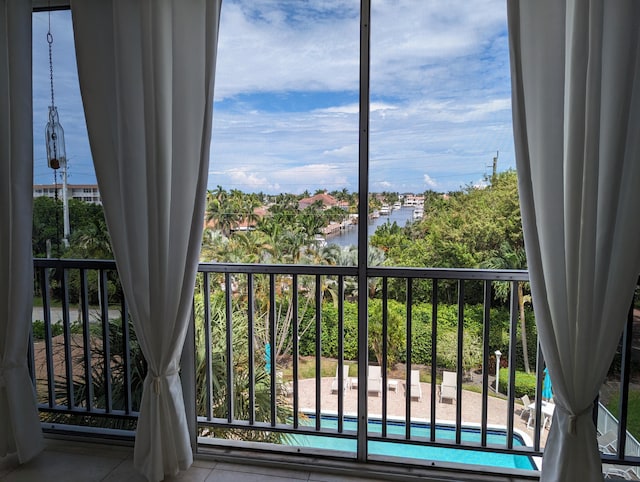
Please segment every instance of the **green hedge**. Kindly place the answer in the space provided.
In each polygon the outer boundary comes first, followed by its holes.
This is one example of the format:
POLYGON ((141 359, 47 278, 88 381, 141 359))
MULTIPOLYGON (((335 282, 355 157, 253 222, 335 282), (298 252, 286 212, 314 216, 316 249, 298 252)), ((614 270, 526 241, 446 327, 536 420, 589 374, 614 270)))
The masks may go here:
MULTIPOLYGON (((515 371, 515 397, 518 398, 526 394, 530 397, 535 397, 536 391, 536 376, 533 372, 528 374, 521 371, 515 371)), ((501 368, 499 372, 499 389, 501 393, 506 394, 508 386, 509 372, 507 368, 501 368)))
MULTIPOLYGON (((431 335, 432 327, 431 323, 432 307, 431 303, 417 303, 412 308, 412 363, 427 365, 431 364, 432 340, 431 335)), ((438 366, 452 368, 456 366, 448 366, 452 359, 444 352, 452 350, 451 339, 457 340, 458 305, 439 305, 437 313, 438 321, 438 366)), ((322 304, 322 315, 321 338, 322 355, 326 357, 338 358, 338 309, 331 301, 322 304)), ((497 349, 507 352, 509 339, 509 314, 506 308, 492 308, 490 312, 491 321, 489 339, 489 348, 492 352, 497 349)), ((357 303, 346 301, 344 305, 344 351, 345 359, 352 360, 357 358, 357 303)), ((398 346, 390 347, 390 353, 399 362, 406 362, 405 346, 406 342, 406 309, 404 304, 393 300, 388 301, 389 319, 400 319, 401 336, 393 336, 398 346)), ((482 305, 466 305, 464 314, 465 334, 465 342, 479 343, 481 348, 482 337, 483 309, 482 305)), ((315 354, 315 329, 311 327, 300 339, 300 354, 304 356, 315 354)), ((536 336, 532 321, 528 320, 528 338, 535 347, 536 336)), ((370 309, 372 315, 377 313, 378 318, 380 300, 373 300, 370 309)), ((481 365, 481 354, 477 356, 478 350, 473 350, 474 365, 481 365)), ((379 336, 379 326, 372 324, 370 336, 379 336)), ((370 359, 374 362, 375 354, 371 350, 370 359)), ((530 355, 535 356, 535 350, 530 350, 530 355)), ((523 363, 519 359, 519 367, 523 363)))
MULTIPOLYGON (((44 321, 40 320, 34 320, 32 324, 33 338, 36 340, 45 340, 45 325, 44 321)), ((58 323, 51 323, 52 338, 53 337, 63 334, 63 326, 61 322, 58 323)))

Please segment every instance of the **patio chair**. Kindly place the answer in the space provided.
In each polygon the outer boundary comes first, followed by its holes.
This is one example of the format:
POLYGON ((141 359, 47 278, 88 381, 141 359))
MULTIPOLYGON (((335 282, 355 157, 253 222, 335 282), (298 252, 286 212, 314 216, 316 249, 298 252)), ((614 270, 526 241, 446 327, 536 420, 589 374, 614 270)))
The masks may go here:
POLYGON ((610 430, 605 433, 598 436, 598 440, 599 450, 603 453, 615 453, 617 450, 617 441, 618 435, 615 430, 610 430))
POLYGON ((291 396, 293 392, 292 385, 292 381, 286 382, 284 380, 284 373, 280 370, 276 370, 276 385, 278 389, 283 395, 287 397, 291 396))
POLYGON ((369 366, 368 369, 367 387, 368 392, 376 392, 380 397, 382 392, 382 382, 381 367, 377 366, 369 366))
MULTIPOLYGON (((524 418, 524 415, 528 415, 530 419, 532 415, 532 412, 531 407, 532 403, 528 395, 524 394, 521 398, 522 404, 523 402, 523 407, 520 414, 520 419, 524 418)), ((528 420, 527 425, 529 422, 528 420)))
POLYGON ((639 469, 636 467, 629 467, 623 468, 607 464, 603 464, 603 475, 611 480, 636 480, 636 473, 633 471, 639 469))
POLYGON ((411 391, 411 398, 417 398, 420 402, 422 399, 422 394, 420 382, 420 375, 419 370, 411 370, 411 383, 410 387, 411 391))
MULTIPOLYGON (((344 393, 350 385, 349 372, 349 365, 343 365, 343 380, 342 387, 344 393)), ((334 379, 332 382, 331 393, 338 392, 339 388, 339 376, 338 378, 339 370, 339 365, 336 368, 336 374, 334 379)))
POLYGON ((443 371, 443 377, 442 382, 440 386, 440 403, 442 403, 443 399, 448 399, 452 400, 457 399, 457 375, 455 372, 443 371))

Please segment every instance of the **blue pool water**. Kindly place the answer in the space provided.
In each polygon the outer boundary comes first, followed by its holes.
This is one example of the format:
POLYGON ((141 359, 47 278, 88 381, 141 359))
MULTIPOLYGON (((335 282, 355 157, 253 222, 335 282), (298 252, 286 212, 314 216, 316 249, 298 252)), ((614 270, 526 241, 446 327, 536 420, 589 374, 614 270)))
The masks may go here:
MULTIPOLYGON (((481 465, 497 467, 536 470, 535 465, 529 456, 437 447, 425 445, 417 445, 393 442, 368 441, 368 449, 371 454, 439 461, 481 465)), ((336 450, 346 452, 356 452, 356 440, 316 435, 303 435, 297 434, 291 437, 289 444, 316 448, 336 450)), ((506 445, 506 431, 488 430, 487 435, 487 444, 506 445)), ((455 428, 437 425, 436 430, 436 437, 438 441, 455 440, 455 428)), ((479 429, 469 428, 462 428, 461 435, 463 442, 473 442, 480 443, 481 434, 479 429)), ((415 423, 411 425, 411 437, 430 437, 430 426, 426 423, 415 423)), ((397 422, 387 421, 387 434, 400 435, 405 435, 405 422, 397 422)), ((337 429, 337 417, 322 415, 321 427, 329 429, 337 429)), ((353 417, 344 417, 343 431, 357 431, 357 420, 353 417)), ((368 431, 374 433, 382 433, 382 425, 380 421, 370 420, 368 426, 368 431)), ((514 433, 513 446, 524 446, 522 438, 514 433)), ((310 424, 315 424, 315 416, 308 416, 310 424)))

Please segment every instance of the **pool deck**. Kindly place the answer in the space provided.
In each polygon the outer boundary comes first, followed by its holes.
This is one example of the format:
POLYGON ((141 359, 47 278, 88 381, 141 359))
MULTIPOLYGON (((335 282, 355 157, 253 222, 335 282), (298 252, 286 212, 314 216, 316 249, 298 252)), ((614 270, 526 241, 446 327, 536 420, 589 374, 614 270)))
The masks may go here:
MULTIPOLYGON (((463 425, 477 425, 481 424, 482 404, 482 394, 466 390, 462 390, 461 405, 461 419, 463 425)), ((406 409, 404 380, 397 380, 397 384, 391 383, 387 393, 387 417, 404 418, 406 409)), ((507 400, 492 396, 488 396, 487 420, 488 426, 496 426, 507 427, 508 405, 507 400)), ((431 384, 421 383, 422 399, 412 398, 411 407, 411 420, 430 420, 431 414, 431 384)), ((300 379, 299 384, 299 406, 302 411, 315 411, 316 379, 300 379)), ((321 412, 326 413, 338 413, 338 393, 331 390, 334 378, 321 378, 321 412)), ((436 419, 440 422, 448 422, 455 423, 458 400, 445 400, 441 403, 436 392, 436 419)), ((529 436, 528 443, 532 445, 532 441, 534 437, 534 428, 527 428, 528 416, 520 417, 522 406, 517 402, 514 409, 514 429, 529 436)), ((357 389, 347 388, 344 392, 344 415, 357 415, 357 389)), ((382 411, 382 397, 375 393, 369 393, 368 400, 368 411, 371 417, 381 417, 382 411)), ((549 429, 541 428, 541 448, 545 445, 549 429)))

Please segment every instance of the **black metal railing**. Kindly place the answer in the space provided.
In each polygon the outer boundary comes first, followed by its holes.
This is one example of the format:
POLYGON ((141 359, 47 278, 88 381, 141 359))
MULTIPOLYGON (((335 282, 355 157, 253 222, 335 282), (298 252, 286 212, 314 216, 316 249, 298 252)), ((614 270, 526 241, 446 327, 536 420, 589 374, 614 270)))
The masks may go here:
MULTIPOLYGON (((267 442, 269 451, 292 444, 296 452, 366 461, 389 461, 389 456, 376 452, 375 445, 399 444, 421 450, 425 447, 460 450, 468 454, 503 454, 525 460, 542 455, 548 432, 540 416, 526 429, 516 388, 517 367, 522 362, 518 290, 529 279, 526 271, 367 267, 367 284, 358 283, 358 268, 329 266, 214 264, 200 264, 194 299, 194 342, 185 345, 194 348, 195 400, 198 435, 209 444, 225 445, 232 441, 267 442), (455 371, 455 395, 448 405, 438 398, 442 371, 455 371), (379 389, 372 395, 376 381, 356 376, 361 370, 342 371, 345 366, 355 367, 366 359, 368 373, 380 370, 379 389), (495 349, 504 352, 506 386, 497 383, 495 349), (358 322, 357 312, 365 305, 369 311, 367 327, 358 322), (423 382, 415 384, 415 369, 423 382), (468 440, 469 429, 476 437, 468 440)), ((29 360, 42 418, 49 428, 69 425, 134 430, 146 367, 127 313, 114 262, 36 259, 34 285, 36 303, 29 360)), ((626 434, 632 349, 633 321, 630 315, 621 348, 619 434, 626 434)), ((640 458, 626 454, 623 441, 615 453, 603 454, 603 463, 640 466, 640 458)), ((538 347, 535 358, 535 395, 541 394, 544 362, 538 347)), ((410 464, 446 466, 446 462, 413 458, 410 464)), ((542 396, 534 396, 534 413, 542 414, 542 396)), ((529 336, 534 353, 538 345, 534 331, 529 336)), ((527 476, 516 464, 515 470, 527 476)))

